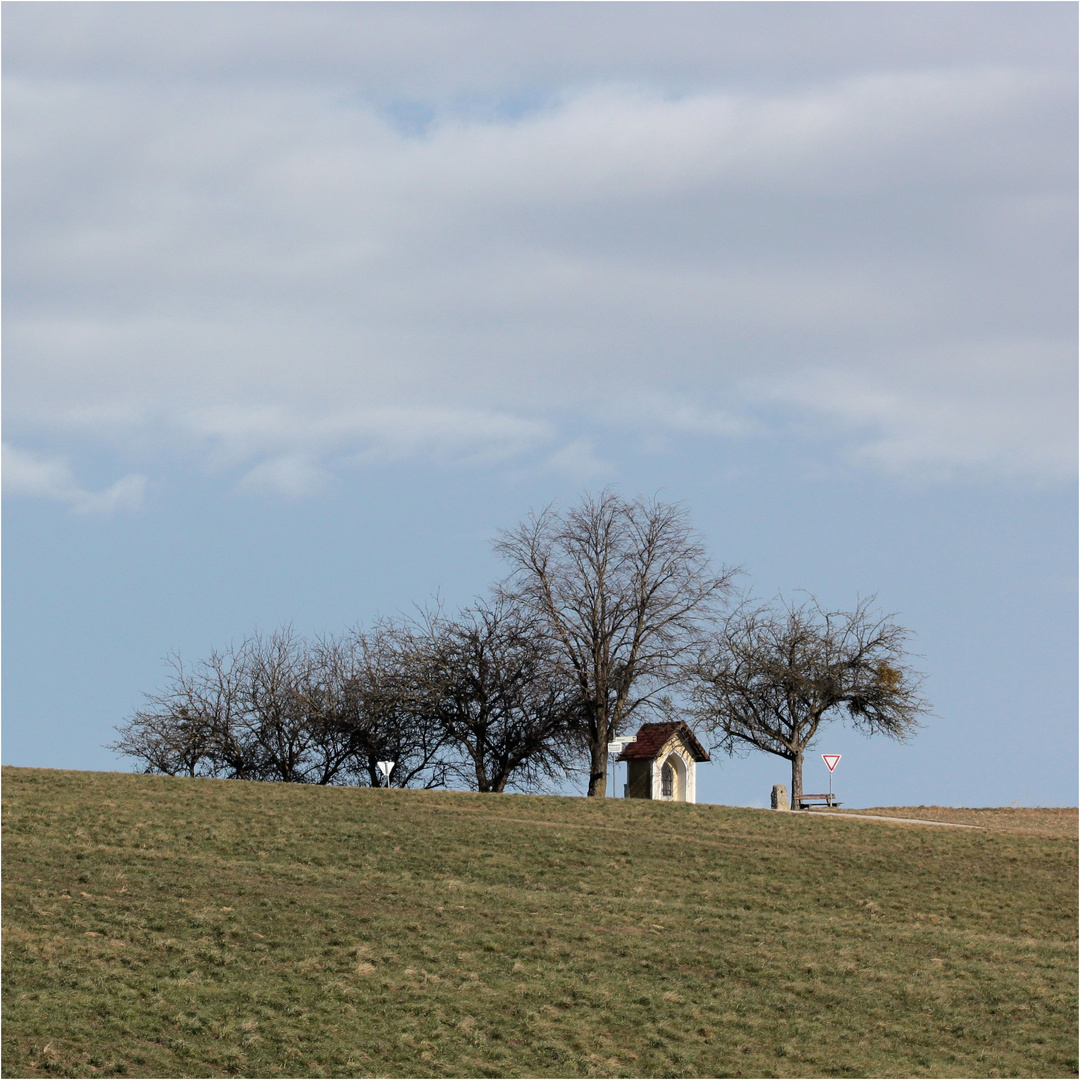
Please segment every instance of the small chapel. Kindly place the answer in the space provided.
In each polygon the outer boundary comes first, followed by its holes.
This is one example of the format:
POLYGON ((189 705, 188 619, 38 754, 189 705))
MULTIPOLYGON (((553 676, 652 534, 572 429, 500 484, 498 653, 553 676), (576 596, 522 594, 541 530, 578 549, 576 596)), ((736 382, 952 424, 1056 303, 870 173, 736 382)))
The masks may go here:
POLYGON ((692 803, 696 802, 696 764, 711 759, 685 722, 671 721, 642 725, 633 741, 624 748, 616 760, 627 763, 628 776, 624 797, 651 799, 692 803))

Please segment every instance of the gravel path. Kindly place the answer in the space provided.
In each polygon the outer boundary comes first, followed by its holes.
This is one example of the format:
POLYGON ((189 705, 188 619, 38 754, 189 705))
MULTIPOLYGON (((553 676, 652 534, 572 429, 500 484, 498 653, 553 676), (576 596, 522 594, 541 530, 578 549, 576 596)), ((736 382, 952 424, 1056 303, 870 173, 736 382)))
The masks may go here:
POLYGON ((903 823, 910 823, 937 826, 976 829, 981 829, 985 827, 965 824, 945 822, 926 819, 890 817, 881 815, 876 815, 810 810, 812 811, 799 811, 800 816, 829 816, 839 818, 856 818, 862 820, 868 820, 903 823))

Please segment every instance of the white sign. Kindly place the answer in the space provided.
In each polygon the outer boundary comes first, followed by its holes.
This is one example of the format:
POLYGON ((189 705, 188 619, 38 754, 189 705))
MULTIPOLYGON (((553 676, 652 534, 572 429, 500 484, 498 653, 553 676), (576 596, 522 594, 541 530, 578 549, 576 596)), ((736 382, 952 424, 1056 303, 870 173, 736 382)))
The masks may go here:
POLYGON ((395 764, 393 761, 380 761, 377 763, 379 770, 383 773, 389 786, 389 778, 395 764))
POLYGON ((831 774, 841 759, 841 755, 837 754, 823 754, 821 755, 831 774))

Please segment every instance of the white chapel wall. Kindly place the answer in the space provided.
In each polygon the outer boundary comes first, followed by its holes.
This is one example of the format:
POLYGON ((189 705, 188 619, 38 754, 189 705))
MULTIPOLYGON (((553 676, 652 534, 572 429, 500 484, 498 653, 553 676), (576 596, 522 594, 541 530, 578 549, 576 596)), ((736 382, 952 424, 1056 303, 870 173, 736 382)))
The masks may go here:
POLYGON ((651 797, 655 800, 662 800, 662 772, 664 763, 669 761, 674 754, 682 768, 676 767, 676 784, 673 800, 663 801, 680 801, 690 803, 696 802, 696 763, 689 751, 677 737, 673 736, 664 746, 658 756, 649 763, 651 767, 651 797))

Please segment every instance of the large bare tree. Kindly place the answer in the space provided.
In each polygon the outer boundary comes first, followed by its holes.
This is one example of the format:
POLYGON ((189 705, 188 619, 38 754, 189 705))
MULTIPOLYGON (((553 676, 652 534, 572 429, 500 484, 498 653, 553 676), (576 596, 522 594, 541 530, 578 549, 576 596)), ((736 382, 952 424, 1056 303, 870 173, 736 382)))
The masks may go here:
POLYGON ((452 618, 429 616, 426 623, 426 640, 417 669, 419 687, 427 714, 435 718, 448 743, 457 750, 457 760, 451 762, 452 771, 475 791, 501 793, 507 787, 534 791, 548 780, 563 779, 572 759, 577 700, 572 687, 553 664, 547 636, 529 619, 503 601, 490 604, 478 603, 452 618))
POLYGON ((702 542, 683 507, 641 498, 627 500, 609 490, 585 495, 577 505, 561 513, 551 506, 498 536, 494 549, 510 563, 511 573, 500 587, 499 596, 529 612, 551 639, 559 666, 579 697, 577 726, 589 758, 588 795, 606 795, 607 743, 624 731, 634 713, 679 682, 684 661, 729 589, 734 570, 712 571, 702 542))
POLYGON ((781 598, 769 603, 746 602, 730 614, 696 665, 694 691, 698 720, 716 738, 715 746, 731 754, 750 747, 785 758, 791 763, 791 801, 797 810, 803 793, 802 774, 804 756, 823 723, 846 717, 865 735, 882 734, 903 741, 919 727, 918 717, 930 709, 918 693, 923 677, 909 666, 906 644, 911 634, 892 617, 873 611, 874 597, 860 600, 852 611, 827 611, 813 597, 798 606, 781 598))

